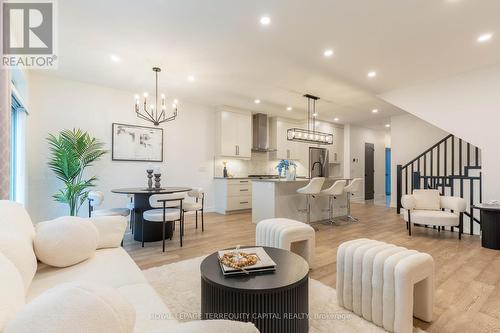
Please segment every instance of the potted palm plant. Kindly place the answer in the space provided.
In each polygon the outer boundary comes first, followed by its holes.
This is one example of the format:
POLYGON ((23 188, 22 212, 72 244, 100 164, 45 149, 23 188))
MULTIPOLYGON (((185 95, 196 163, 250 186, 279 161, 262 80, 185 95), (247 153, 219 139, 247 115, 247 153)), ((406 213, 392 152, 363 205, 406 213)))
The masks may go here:
POLYGON ((86 179, 84 175, 84 170, 106 153, 107 153, 102 142, 91 136, 86 132, 79 129, 73 129, 71 130, 62 130, 57 135, 49 134, 48 139, 50 152, 51 156, 48 164, 50 168, 56 175, 56 177, 64 183, 64 187, 60 191, 52 196, 57 201, 69 205, 69 214, 76 217, 81 206, 87 198, 90 187, 95 186, 96 176, 92 176, 86 179))

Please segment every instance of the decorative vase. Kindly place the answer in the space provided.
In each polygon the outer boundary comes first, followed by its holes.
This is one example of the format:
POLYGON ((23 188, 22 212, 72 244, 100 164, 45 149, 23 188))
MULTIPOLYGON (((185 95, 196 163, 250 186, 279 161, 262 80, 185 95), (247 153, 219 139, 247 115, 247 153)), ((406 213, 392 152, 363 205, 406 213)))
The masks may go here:
POLYGON ((147 172, 148 184, 148 188, 151 189, 152 189, 152 184, 153 184, 152 180, 153 176, 153 169, 147 169, 146 172, 147 172))
POLYGON ((296 178, 296 172, 294 168, 293 170, 289 168, 285 170, 287 171, 285 172, 287 181, 294 181, 296 178))
POLYGON ((161 173, 156 173, 155 175, 154 173, 155 181, 155 189, 160 189, 161 187, 160 181, 161 177, 161 173))

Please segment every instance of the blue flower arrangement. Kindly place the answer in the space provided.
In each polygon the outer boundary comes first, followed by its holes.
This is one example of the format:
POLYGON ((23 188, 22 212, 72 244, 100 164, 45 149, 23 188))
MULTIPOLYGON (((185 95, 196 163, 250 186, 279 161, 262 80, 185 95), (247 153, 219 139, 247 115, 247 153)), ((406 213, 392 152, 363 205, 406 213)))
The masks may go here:
POLYGON ((287 159, 282 159, 284 160, 280 160, 280 161, 276 167, 277 171, 278 169, 279 176, 281 176, 283 170, 288 170, 290 166, 296 167, 296 165, 294 162, 287 159))

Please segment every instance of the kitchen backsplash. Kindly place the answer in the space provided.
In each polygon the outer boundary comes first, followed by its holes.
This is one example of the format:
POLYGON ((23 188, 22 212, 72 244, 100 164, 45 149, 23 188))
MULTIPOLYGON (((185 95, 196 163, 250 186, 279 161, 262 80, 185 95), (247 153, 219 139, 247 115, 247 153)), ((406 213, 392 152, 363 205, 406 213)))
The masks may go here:
MULTIPOLYGON (((279 160, 274 160, 268 159, 268 154, 264 153, 252 152, 252 156, 250 160, 219 158, 214 158, 214 167, 215 177, 223 177, 223 161, 227 161, 227 166, 228 174, 234 177, 245 177, 249 175, 263 174, 266 175, 277 175, 276 165, 278 164, 279 160)), ((298 161, 294 161, 297 165, 297 176, 308 176, 308 172, 304 165, 298 161)))

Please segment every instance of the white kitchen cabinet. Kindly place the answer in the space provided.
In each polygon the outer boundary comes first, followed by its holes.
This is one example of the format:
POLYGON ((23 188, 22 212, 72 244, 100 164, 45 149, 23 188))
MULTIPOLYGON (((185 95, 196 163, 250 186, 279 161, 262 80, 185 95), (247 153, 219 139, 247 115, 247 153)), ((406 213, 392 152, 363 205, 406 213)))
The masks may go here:
POLYGON ((218 156, 248 159, 251 158, 252 134, 252 121, 251 114, 247 114, 222 110, 216 112, 216 124, 215 128, 216 132, 216 155, 218 156))
POLYGON ((270 148, 275 150, 277 150, 271 153, 270 157, 275 159, 279 159, 302 160, 304 157, 302 151, 304 148, 302 143, 287 140, 287 129, 299 127, 297 123, 281 118, 274 117, 270 119, 269 126, 270 132, 269 130, 270 135, 269 144, 270 148))
POLYGON ((316 126, 316 130, 320 132, 329 133, 333 133, 333 145, 322 145, 321 147, 327 148, 329 152, 329 163, 341 163, 343 155, 343 129, 338 127, 331 123, 320 121, 316 126))
POLYGON ((222 214, 226 214, 235 211, 251 209, 252 207, 252 181, 249 179, 216 178, 215 181, 215 212, 222 214))

